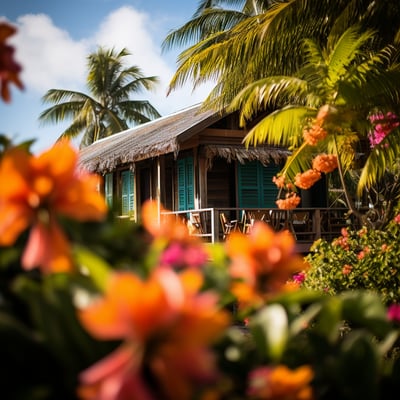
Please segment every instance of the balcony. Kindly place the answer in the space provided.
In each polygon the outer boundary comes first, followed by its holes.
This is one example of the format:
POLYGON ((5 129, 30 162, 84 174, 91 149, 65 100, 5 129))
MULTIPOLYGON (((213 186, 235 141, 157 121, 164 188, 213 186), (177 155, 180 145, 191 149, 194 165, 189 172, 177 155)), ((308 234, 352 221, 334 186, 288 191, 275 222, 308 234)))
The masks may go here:
POLYGON ((166 212, 162 214, 173 214, 187 222, 191 234, 212 243, 226 240, 232 232, 237 231, 249 233, 255 222, 260 220, 268 224, 276 231, 289 230, 296 240, 296 250, 301 253, 307 253, 313 242, 321 238, 329 241, 341 235, 341 228, 346 227, 359 228, 355 219, 348 213, 348 208, 301 208, 288 211, 275 208, 256 209, 248 208, 244 209, 236 208, 206 208, 202 209, 166 212))

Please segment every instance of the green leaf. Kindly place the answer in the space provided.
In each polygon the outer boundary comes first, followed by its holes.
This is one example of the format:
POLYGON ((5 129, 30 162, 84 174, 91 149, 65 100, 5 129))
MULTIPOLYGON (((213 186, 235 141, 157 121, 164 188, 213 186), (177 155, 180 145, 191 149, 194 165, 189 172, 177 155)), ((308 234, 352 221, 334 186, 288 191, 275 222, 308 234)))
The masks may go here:
POLYGON ((348 321, 354 326, 364 327, 370 330, 372 334, 379 336, 384 336, 390 331, 391 326, 387 318, 386 309, 378 293, 367 291, 354 291, 350 292, 344 292, 341 296, 343 300, 343 318, 348 321))
POLYGON ((250 323, 250 328, 260 349, 264 351, 266 356, 277 362, 284 352, 288 337, 289 328, 287 315, 284 307, 278 304, 272 304, 261 309, 252 319, 250 323))
POLYGON ((379 375, 378 356, 374 343, 373 337, 360 331, 353 331, 345 337, 338 359, 339 363, 338 368, 338 375, 339 385, 344 396, 343 398, 352 399, 375 400, 379 399, 378 390, 378 382, 376 378, 379 375))
POLYGON ((321 334, 325 336, 331 343, 337 340, 340 334, 340 328, 343 324, 342 309, 342 303, 339 297, 335 296, 330 298, 324 305, 318 317, 318 321, 316 326, 316 330, 321 334))
POLYGON ((104 291, 107 281, 112 270, 112 268, 105 260, 88 250, 82 247, 76 247, 74 250, 74 256, 77 263, 80 269, 84 274, 89 276, 93 282, 100 290, 104 291))

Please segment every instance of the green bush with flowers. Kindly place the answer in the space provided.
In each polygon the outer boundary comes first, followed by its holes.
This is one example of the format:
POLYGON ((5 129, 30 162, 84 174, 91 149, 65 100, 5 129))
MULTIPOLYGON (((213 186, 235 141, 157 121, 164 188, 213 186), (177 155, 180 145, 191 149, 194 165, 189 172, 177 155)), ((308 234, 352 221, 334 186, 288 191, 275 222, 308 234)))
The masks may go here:
MULTIPOLYGON (((295 251, 295 240, 288 231, 276 233, 263 222, 256 223, 249 235, 234 232, 224 244, 207 244, 189 234, 187 226, 168 214, 160 216, 158 203, 148 202, 143 205, 140 224, 115 220, 98 190, 98 177, 78 169, 78 152, 67 142, 60 142, 38 156, 31 153, 30 143, 13 144, 6 136, 0 136, 0 366, 1 398, 13 400, 247 400, 397 400, 400 387, 400 360, 398 351, 400 328, 400 306, 383 300, 376 291, 355 288, 331 294, 321 290, 304 289, 299 283, 308 266, 295 251)), ((9 82, 19 86, 19 67, 12 60, 12 48, 0 42, 0 69, 1 97, 9 102, 9 82)), ((3 42, 14 30, 6 24, 0 24, 0 38, 3 42)))
POLYGON ((315 290, 322 290, 330 294, 336 294, 346 290, 354 290, 359 289, 375 291, 385 304, 400 303, 400 275, 399 270, 400 248, 399 238, 400 232, 400 219, 398 215, 385 226, 384 230, 364 227, 358 230, 352 230, 348 228, 343 228, 340 236, 331 242, 320 240, 315 242, 306 258, 310 265, 303 283, 304 287, 315 290))

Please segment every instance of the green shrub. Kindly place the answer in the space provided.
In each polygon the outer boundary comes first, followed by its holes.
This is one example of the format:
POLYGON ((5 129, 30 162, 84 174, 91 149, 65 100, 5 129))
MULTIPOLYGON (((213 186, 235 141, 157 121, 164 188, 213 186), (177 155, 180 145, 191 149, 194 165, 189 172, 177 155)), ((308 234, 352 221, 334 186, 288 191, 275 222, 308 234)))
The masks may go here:
POLYGON ((325 291, 330 294, 335 294, 348 290, 364 289, 374 291, 381 295, 384 304, 400 303, 400 213, 382 230, 363 228, 356 231, 343 228, 342 235, 331 242, 320 240, 315 242, 305 259, 310 263, 310 267, 302 284, 306 288, 325 291))

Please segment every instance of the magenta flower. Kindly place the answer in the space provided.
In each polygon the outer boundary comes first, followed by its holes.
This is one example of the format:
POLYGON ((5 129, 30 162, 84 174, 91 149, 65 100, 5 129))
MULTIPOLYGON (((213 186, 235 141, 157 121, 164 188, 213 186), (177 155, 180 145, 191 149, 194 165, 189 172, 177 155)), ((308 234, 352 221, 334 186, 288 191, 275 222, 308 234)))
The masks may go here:
POLYGON ((303 283, 306 277, 306 276, 305 272, 300 272, 296 274, 293 277, 293 281, 299 284, 303 283))
POLYGON ((178 268, 193 267, 198 268, 204 265, 209 257, 202 246, 186 244, 175 242, 165 249, 161 256, 160 261, 161 266, 167 266, 173 268, 178 268))
POLYGON ((385 115, 381 113, 375 114, 370 116, 370 121, 374 126, 373 131, 369 133, 368 137, 370 142, 370 147, 373 148, 380 144, 392 130, 400 125, 398 117, 392 112, 389 112, 385 115))
POLYGON ((389 319, 390 320, 394 322, 400 322, 400 305, 398 304, 391 304, 388 308, 387 315, 389 319))

